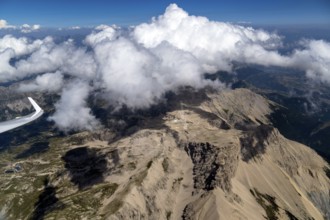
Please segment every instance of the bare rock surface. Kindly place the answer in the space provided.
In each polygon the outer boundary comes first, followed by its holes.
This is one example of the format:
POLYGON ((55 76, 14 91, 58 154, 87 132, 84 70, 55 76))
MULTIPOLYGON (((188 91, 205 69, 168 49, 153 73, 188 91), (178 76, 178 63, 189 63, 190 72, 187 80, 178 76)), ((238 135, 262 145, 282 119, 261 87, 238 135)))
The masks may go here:
MULTIPOLYGON (((22 170, 13 174, 0 173, 0 213, 8 219, 28 219, 35 216, 45 219, 263 219, 330 219, 330 190, 329 165, 311 149, 303 145, 284 138, 268 119, 273 103, 246 89, 206 92, 203 99, 194 102, 189 99, 183 99, 178 108, 173 108, 156 120, 151 120, 152 126, 142 127, 131 134, 118 138, 109 130, 81 133, 64 137, 49 138, 48 151, 25 158, 16 159, 15 163, 20 163, 22 170), (38 212, 39 204, 45 199, 39 195, 45 195, 51 191, 52 198, 47 211, 45 207, 38 212)), ((1 163, 6 170, 14 166, 13 161, 16 152, 7 152, 0 155, 1 163)), ((29 148, 26 144, 19 148, 29 148)))

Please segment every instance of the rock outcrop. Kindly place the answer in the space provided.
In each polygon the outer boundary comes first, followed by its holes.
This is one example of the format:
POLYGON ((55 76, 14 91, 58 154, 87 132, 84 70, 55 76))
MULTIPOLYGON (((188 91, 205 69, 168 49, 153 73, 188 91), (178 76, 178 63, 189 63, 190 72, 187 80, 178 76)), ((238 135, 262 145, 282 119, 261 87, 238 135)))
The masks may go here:
MULTIPOLYGON (((231 91, 209 92, 203 94, 203 99, 193 102, 183 98, 178 108, 173 108, 156 120, 151 120, 154 124, 150 128, 142 127, 132 134, 119 138, 109 131, 89 133, 83 133, 62 139, 50 139, 48 151, 28 160, 20 159, 23 169, 19 174, 5 174, 1 175, 0 212, 9 219, 23 219, 27 217, 11 211, 25 203, 26 196, 13 193, 13 184, 16 191, 22 192, 23 189, 38 198, 34 193, 41 194, 42 184, 36 188, 23 182, 31 181, 32 175, 47 176, 52 187, 55 206, 60 208, 45 213, 43 218, 48 219, 74 218, 99 219, 264 219, 330 219, 330 170, 329 165, 311 149, 303 145, 284 138, 268 119, 273 104, 261 96, 245 89, 239 89, 231 91), (88 177, 96 175, 95 180, 88 177)), ((33 206, 27 206, 26 210, 33 210, 33 206)))

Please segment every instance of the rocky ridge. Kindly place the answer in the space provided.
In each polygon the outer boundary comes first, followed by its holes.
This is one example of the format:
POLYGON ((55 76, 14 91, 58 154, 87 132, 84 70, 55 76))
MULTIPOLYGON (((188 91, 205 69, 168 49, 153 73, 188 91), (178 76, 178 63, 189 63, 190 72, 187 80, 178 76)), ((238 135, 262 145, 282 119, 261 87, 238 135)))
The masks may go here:
MULTIPOLYGON (((16 160, 22 164, 23 170, 17 175, 1 174, 2 183, 0 184, 1 194, 0 204, 8 219, 26 219, 28 215, 16 215, 13 210, 26 202, 26 198, 13 192, 24 189, 33 195, 36 201, 46 191, 51 189, 53 199, 49 201, 50 207, 46 210, 39 206, 40 202, 33 206, 26 206, 26 213, 35 213, 29 216, 41 216, 45 219, 77 218, 110 219, 287 219, 330 219, 330 180, 328 175, 329 165, 311 149, 303 145, 285 138, 270 122, 268 118, 275 104, 246 89, 238 89, 228 91, 206 92, 199 102, 183 99, 178 105, 156 120, 151 120, 152 128, 142 128, 132 134, 119 138, 109 131, 88 132, 77 134, 64 138, 50 138, 48 151, 31 157, 16 160), (34 175, 48 179, 37 187, 20 183, 16 181, 38 181, 34 175)), ((2 156, 3 163, 12 158, 8 152, 6 161, 2 156)))

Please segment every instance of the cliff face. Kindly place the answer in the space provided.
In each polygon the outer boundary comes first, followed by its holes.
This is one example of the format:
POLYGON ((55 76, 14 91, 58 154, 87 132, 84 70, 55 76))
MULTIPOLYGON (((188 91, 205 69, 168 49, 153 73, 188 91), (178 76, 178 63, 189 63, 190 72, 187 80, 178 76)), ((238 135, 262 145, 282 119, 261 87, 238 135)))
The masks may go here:
MULTIPOLYGON (((246 89, 208 93, 206 98, 197 103, 181 101, 180 108, 170 111, 160 120, 151 121, 153 129, 144 128, 129 136, 114 140, 110 133, 104 132, 100 135, 79 134, 65 139, 50 142, 48 151, 36 158, 27 160, 19 160, 24 169, 18 178, 7 175, 4 179, 6 183, 0 185, 2 190, 2 213, 7 213, 8 218, 25 218, 11 213, 16 205, 8 201, 19 195, 7 192, 14 180, 33 174, 33 169, 27 172, 27 166, 38 162, 44 164, 42 173, 49 175, 47 182, 36 190, 54 188, 52 203, 48 211, 38 210, 44 218, 58 218, 62 217, 104 219, 288 219, 330 219, 330 169, 328 164, 310 148, 285 138, 271 124, 268 119, 273 103, 246 89), (94 140, 102 135, 102 139, 111 141, 94 140), (75 142, 80 137, 85 137, 83 141, 75 142)), ((18 184, 16 190, 23 188, 32 192, 34 187, 18 184)))
POLYGON ((168 125, 182 135, 181 139, 185 144, 185 148, 193 163, 193 170, 194 190, 202 194, 199 198, 188 204, 185 208, 183 216, 187 219, 208 219, 213 218, 238 219, 242 217, 250 219, 262 219, 264 215, 269 219, 313 219, 330 219, 329 206, 330 202, 329 179, 326 175, 325 170, 328 166, 326 162, 311 149, 298 143, 288 140, 281 135, 278 130, 271 125, 267 117, 271 111, 270 107, 275 104, 269 102, 262 97, 243 89, 214 94, 209 94, 210 99, 200 105, 201 110, 218 115, 219 119, 228 124, 231 129, 216 129, 193 112, 177 113, 176 116, 181 118, 183 126, 179 126, 171 120, 168 125))

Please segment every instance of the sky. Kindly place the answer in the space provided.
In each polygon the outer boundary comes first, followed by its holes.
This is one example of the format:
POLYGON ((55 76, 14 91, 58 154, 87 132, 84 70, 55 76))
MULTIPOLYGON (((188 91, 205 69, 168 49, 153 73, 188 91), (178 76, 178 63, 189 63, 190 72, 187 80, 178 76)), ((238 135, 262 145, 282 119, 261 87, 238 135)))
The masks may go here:
POLYGON ((135 0, 123 0, 119 1, 105 0, 51 0, 0 0, 0 19, 6 20, 8 24, 18 26, 24 24, 39 24, 44 27, 59 27, 82 26, 88 27, 103 24, 114 24, 122 26, 136 25, 142 22, 148 22, 152 17, 157 16, 163 13, 165 8, 171 3, 175 3, 193 15, 205 16, 212 20, 231 22, 246 22, 254 24, 270 24, 274 25, 289 24, 330 24, 330 0, 257 0, 253 1, 243 0, 208 0, 204 1, 190 0, 169 1, 135 0))

